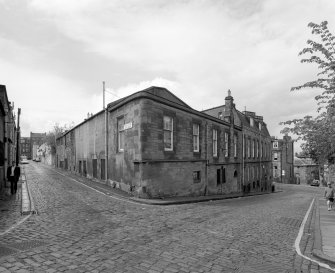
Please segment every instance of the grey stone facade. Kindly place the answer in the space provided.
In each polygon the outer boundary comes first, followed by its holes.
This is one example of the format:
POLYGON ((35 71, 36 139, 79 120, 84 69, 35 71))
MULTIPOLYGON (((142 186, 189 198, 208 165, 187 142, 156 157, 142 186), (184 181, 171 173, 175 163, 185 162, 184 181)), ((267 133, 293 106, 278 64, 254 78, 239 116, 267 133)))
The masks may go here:
POLYGON ((258 121, 263 126, 246 126, 248 116, 236 110, 231 96, 231 101, 226 99, 226 104, 231 102, 230 107, 225 113, 225 118, 220 118, 207 111, 199 112, 190 107, 165 88, 151 87, 109 104, 107 110, 107 135, 105 127, 105 112, 102 111, 84 121, 57 139, 57 166, 80 174, 132 193, 137 196, 145 198, 176 196, 188 196, 211 195, 247 191, 262 191, 269 190, 271 165, 270 153, 252 157, 243 157, 243 136, 257 138, 268 147, 267 151, 270 151, 270 137, 263 121, 258 121), (106 135, 108 141, 107 158, 108 166, 107 170, 108 180, 104 181, 106 153, 105 139, 106 135))
POLYGON ((294 142, 291 137, 286 135, 282 139, 278 139, 272 136, 272 153, 273 175, 273 179, 275 182, 282 183, 290 184, 295 183, 294 166, 294 142))

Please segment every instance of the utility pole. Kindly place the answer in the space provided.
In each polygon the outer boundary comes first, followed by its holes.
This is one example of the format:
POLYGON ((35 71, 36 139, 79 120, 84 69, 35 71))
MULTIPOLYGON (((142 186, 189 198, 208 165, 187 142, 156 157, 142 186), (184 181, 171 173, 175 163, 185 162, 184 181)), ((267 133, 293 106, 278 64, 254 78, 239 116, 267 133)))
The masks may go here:
POLYGON ((20 148, 19 150, 20 136, 20 120, 21 108, 18 108, 18 112, 17 127, 17 140, 16 155, 16 166, 18 166, 19 162, 19 152, 20 148))
POLYGON ((106 183, 108 180, 108 112, 106 107, 105 106, 105 83, 103 80, 103 108, 105 112, 105 177, 106 183))

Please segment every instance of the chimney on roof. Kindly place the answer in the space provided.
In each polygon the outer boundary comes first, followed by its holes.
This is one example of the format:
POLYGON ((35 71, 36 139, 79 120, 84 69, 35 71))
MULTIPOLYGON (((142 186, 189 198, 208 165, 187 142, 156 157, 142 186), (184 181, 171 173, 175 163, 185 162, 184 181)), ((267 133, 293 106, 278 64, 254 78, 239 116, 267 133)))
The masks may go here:
POLYGON ((233 102, 234 100, 232 96, 231 97, 231 93, 230 88, 228 91, 228 95, 225 99, 225 105, 227 109, 228 107, 229 111, 230 111, 234 106, 233 102))
POLYGON ((231 97, 231 92, 229 88, 228 93, 228 95, 225 99, 224 117, 225 120, 230 122, 232 119, 231 120, 232 114, 232 110, 235 106, 233 102, 234 102, 234 100, 232 96, 231 97))

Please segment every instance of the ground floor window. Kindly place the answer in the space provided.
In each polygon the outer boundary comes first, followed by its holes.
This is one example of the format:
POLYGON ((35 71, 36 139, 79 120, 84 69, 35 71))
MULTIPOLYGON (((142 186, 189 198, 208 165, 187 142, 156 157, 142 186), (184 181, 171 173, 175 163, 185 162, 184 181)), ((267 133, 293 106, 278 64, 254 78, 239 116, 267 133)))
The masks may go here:
POLYGON ((201 172, 199 171, 194 171, 193 174, 193 182, 196 183, 200 183, 201 181, 201 172))
POLYGON ((226 183, 226 171, 224 167, 220 167, 222 168, 217 169, 217 186, 221 185, 222 184, 226 183))

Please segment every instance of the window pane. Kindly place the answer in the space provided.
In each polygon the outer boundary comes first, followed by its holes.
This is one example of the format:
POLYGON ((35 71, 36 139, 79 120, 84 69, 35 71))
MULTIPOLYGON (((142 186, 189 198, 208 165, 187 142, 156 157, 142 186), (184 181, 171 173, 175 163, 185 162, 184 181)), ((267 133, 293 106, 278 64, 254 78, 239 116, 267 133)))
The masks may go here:
POLYGON ((193 124, 193 150, 194 152, 198 152, 199 150, 199 125, 197 124, 193 124))
POLYGON ((228 142, 228 133, 225 133, 225 156, 228 157, 228 151, 229 147, 228 142))
POLYGON ((164 131, 164 148, 172 149, 170 148, 172 148, 171 133, 170 131, 164 131))
POLYGON ((213 130, 213 155, 216 156, 217 156, 217 130, 213 130))
POLYGON ((164 128, 165 130, 169 130, 172 131, 172 118, 167 116, 164 116, 164 128))
POLYGON ((238 136, 234 135, 234 157, 238 156, 237 155, 237 137, 238 136))
POLYGON ((172 117, 166 116, 163 117, 164 129, 164 150, 173 150, 173 121, 172 117))
POLYGON ((124 147, 124 118, 119 118, 117 122, 118 122, 118 151, 123 151, 124 147))
POLYGON ((198 140, 198 136, 193 136, 193 143, 194 151, 199 151, 198 140))

